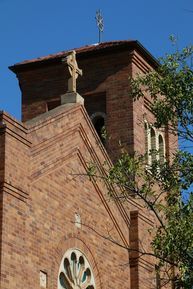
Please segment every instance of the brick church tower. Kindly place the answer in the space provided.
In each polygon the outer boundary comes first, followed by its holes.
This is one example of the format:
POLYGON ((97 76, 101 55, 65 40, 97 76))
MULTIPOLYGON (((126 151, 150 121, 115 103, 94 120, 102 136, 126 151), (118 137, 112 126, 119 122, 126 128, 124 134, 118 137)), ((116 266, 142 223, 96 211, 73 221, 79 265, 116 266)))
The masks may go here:
MULTIPOLYGON (((149 98, 134 102, 129 95, 129 77, 133 77, 137 73, 146 72, 150 69, 156 69, 158 64, 151 54, 137 41, 114 41, 75 49, 78 65, 83 71, 83 76, 77 79, 77 90, 84 100, 84 104, 71 101, 61 105, 61 96, 67 92, 69 74, 67 66, 63 60, 69 55, 67 51, 23 62, 10 67, 19 80, 22 96, 22 123, 16 120, 4 112, 0 112, 0 153, 1 239, 1 273, 0 288, 5 289, 36 289, 40 288, 57 289, 111 289, 115 288, 140 289, 156 288, 154 266, 151 258, 138 258, 138 252, 128 252, 124 247, 139 248, 141 241, 146 249, 151 245, 147 230, 155 225, 134 197, 125 208, 119 200, 115 202, 109 201, 106 187, 100 182, 92 182, 85 176, 89 161, 95 162, 101 169, 104 162, 110 163, 118 157, 120 150, 120 144, 132 154, 136 151, 144 154, 147 144, 144 121, 150 122, 154 119, 149 107, 149 98), (108 137, 104 147, 101 140, 101 128, 105 125, 108 137), (109 238, 117 241, 121 246, 114 244, 109 238)), ((168 158, 176 147, 176 139, 165 130, 162 134, 157 133, 157 145, 163 145, 165 154, 168 158)))

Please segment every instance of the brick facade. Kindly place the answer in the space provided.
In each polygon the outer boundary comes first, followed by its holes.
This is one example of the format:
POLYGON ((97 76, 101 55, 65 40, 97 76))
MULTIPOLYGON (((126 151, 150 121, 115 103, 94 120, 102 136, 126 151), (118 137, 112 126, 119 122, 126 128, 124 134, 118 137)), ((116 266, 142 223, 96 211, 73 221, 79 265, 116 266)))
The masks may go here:
MULTIPOLYGON (((79 104, 72 104, 60 105, 60 96, 66 92, 68 73, 66 67, 60 62, 65 53, 56 57, 52 56, 14 66, 10 69, 16 72, 21 89, 22 95, 23 122, 19 122, 4 112, 0 112, 0 176, 1 204, 0 209, 1 231, 1 260, 0 267, 1 273, 0 288, 5 289, 41 288, 40 283, 40 272, 44 272, 47 277, 47 289, 57 289, 58 276, 60 264, 64 254, 69 248, 76 248, 82 251, 88 259, 94 274, 96 289, 111 289, 115 288, 136 289, 146 289, 155 288, 154 263, 150 257, 138 258, 138 252, 129 252, 124 247, 140 248, 142 242, 144 247, 149 248, 151 239, 148 234, 148 229, 154 226, 151 216, 144 211, 140 203, 134 198, 127 205, 126 209, 119 200, 110 202, 105 185, 98 180, 91 182, 86 175, 87 168, 90 161, 95 162, 103 173, 102 163, 112 164, 109 158, 114 159, 119 155, 119 141, 131 154, 135 151, 144 152, 144 127, 142 123, 145 114, 149 119, 153 117, 143 101, 135 102, 129 97, 129 84, 128 77, 146 69, 157 66, 155 61, 137 42, 125 42, 127 43, 104 45, 101 49, 89 48, 76 50, 79 67, 83 69, 83 77, 78 79, 78 91, 85 99, 85 107, 79 104), (109 140, 106 145, 107 153, 100 140, 89 117, 98 112, 104 113, 109 140), (82 225, 76 227, 75 220, 76 213, 80 216, 82 225), (109 241, 108 237, 114 238, 121 246, 109 241)), ((176 140, 168 135, 168 148, 176 148, 176 140)))
MULTIPOLYGON (((108 153, 113 160, 118 156, 120 149, 120 144, 127 149, 130 153, 139 148, 134 148, 137 135, 133 136, 139 131, 132 126, 137 125, 133 108, 133 101, 129 95, 129 76, 132 77, 135 73, 133 66, 134 55, 140 67, 157 67, 156 61, 135 41, 122 42, 115 42, 93 46, 91 52, 89 47, 76 50, 78 65, 83 71, 83 76, 78 78, 77 86, 79 94, 85 98, 85 106, 90 116, 95 112, 100 111, 106 113, 106 127, 108 135, 108 140, 106 146, 108 153)), ((65 52, 55 57, 51 56, 41 60, 41 58, 37 61, 25 62, 19 65, 12 66, 11 69, 17 74, 22 94, 22 116, 24 122, 46 111, 49 107, 51 108, 60 104, 60 96, 67 91, 67 80, 69 77, 69 72, 61 60, 66 56, 65 52)))

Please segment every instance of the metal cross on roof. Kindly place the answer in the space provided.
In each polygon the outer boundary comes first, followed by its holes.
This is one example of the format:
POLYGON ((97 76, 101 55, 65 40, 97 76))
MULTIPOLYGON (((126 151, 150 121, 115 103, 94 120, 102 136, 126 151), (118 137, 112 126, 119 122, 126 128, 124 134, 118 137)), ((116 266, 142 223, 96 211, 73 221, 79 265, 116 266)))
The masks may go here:
POLYGON ((96 12, 96 16, 95 18, 97 22, 97 26, 99 31, 99 44, 101 41, 101 34, 104 30, 104 23, 102 15, 100 10, 97 10, 96 12))

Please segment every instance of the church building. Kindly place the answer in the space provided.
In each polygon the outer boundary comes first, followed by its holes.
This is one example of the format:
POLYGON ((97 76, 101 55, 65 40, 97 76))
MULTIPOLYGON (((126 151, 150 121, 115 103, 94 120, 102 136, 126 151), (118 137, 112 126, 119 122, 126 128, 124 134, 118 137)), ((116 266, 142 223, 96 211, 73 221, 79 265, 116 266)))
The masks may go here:
POLYGON ((159 288, 156 281, 154 260, 148 256, 139 256, 138 250, 142 245, 145 250, 149 250, 151 239, 147 230, 155 225, 151 217, 134 196, 126 205, 119 198, 111 199, 104 183, 100 180, 94 181, 89 179, 87 172, 90 162, 96 164, 102 175, 104 172, 103 163, 110 165, 119 157, 122 147, 132 154, 136 152, 143 154, 154 147, 162 151, 160 157, 169 158, 176 149, 177 139, 166 130, 158 131, 147 126, 155 119, 150 108, 150 100, 148 96, 135 102, 129 95, 130 87, 129 78, 139 73, 145 73, 158 67, 158 61, 136 40, 104 42, 21 62, 10 67, 18 79, 22 97, 22 121, 17 120, 5 112, 0 110, 0 193, 1 203, 0 218, 1 222, 0 231, 1 256, 0 263, 0 289, 116 289, 154 289, 159 288), (104 126, 108 136, 106 140, 103 139, 102 131, 104 126))

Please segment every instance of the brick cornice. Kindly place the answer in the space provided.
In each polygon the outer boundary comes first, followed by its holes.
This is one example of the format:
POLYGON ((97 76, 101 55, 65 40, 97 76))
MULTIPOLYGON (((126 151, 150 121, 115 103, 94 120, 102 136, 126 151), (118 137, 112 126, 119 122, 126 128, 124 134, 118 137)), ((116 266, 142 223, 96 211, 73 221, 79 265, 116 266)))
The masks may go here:
POLYGON ((23 202, 26 202, 28 197, 28 193, 24 191, 20 188, 16 187, 13 185, 9 183, 5 181, 0 184, 0 190, 4 193, 6 193, 14 197, 23 202))
MULTIPOLYGON (((98 55, 106 55, 118 53, 123 51, 127 51, 136 50, 151 64, 156 67, 159 65, 157 61, 151 54, 139 41, 135 40, 124 40, 120 41, 116 41, 104 42, 94 45, 87 45, 83 47, 77 48, 74 49, 77 55, 77 59, 95 57, 98 55)), ((22 62, 9 67, 9 69, 18 74, 19 72, 36 68, 48 66, 58 64, 56 63, 61 63, 61 59, 67 56, 67 55, 72 49, 63 51, 57 53, 42 57, 22 62)))
POLYGON ((2 131, 4 133, 8 134, 24 144, 25 145, 29 147, 31 146, 31 142, 28 139, 28 135, 27 137, 28 130, 24 123, 21 122, 17 120, 11 116, 7 113, 2 111, 0 114, 0 131, 2 131))
POLYGON ((131 52, 130 55, 131 62, 137 66, 143 73, 147 73, 149 71, 153 69, 152 66, 149 65, 137 52, 137 50, 136 52, 135 50, 131 52))
POLYGON ((74 113, 78 111, 82 114, 93 135, 95 139, 96 143, 100 144, 100 147, 106 160, 110 165, 111 161, 97 133, 85 109, 83 105, 77 104, 69 104, 67 105, 63 105, 59 106, 54 109, 39 116, 25 123, 26 126, 29 134, 42 128, 54 122, 58 122, 61 118, 66 117, 68 117, 69 114, 74 113))
POLYGON ((27 133, 27 129, 24 123, 18 120, 10 115, 6 112, 5 111, 1 111, 0 114, 0 123, 2 122, 6 124, 10 124, 16 127, 22 131, 22 132, 27 133))
POLYGON ((40 129, 45 126, 49 125, 50 123, 57 122, 62 118, 66 116, 70 113, 74 113, 76 111, 80 109, 81 105, 79 104, 65 104, 57 107, 34 118, 24 123, 28 130, 28 133, 39 130, 40 129))

